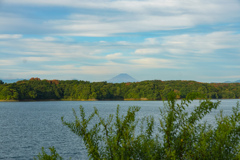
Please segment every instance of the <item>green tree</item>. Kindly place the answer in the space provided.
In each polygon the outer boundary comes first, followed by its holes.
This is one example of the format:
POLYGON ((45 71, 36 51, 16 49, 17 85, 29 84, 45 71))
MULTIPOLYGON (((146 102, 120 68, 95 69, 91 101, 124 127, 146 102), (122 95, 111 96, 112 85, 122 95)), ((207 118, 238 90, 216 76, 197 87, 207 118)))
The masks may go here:
POLYGON ((36 91, 29 91, 29 96, 33 99, 34 99, 38 96, 37 95, 36 91))
POLYGON ((167 99, 167 97, 169 93, 169 92, 173 91, 173 87, 172 89, 169 85, 166 85, 164 89, 165 90, 162 90, 161 94, 162 98, 167 99))
POLYGON ((4 84, 5 83, 1 80, 0 79, 0 84, 4 84))

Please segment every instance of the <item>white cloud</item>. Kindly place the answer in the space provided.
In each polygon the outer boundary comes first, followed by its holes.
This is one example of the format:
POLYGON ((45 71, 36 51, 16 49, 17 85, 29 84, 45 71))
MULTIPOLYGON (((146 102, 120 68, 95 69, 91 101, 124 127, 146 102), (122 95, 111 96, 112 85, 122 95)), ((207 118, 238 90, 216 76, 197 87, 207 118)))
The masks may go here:
POLYGON ((0 66, 5 66, 14 65, 14 62, 12 60, 4 59, 0 59, 0 66))
POLYGON ((81 72, 82 74, 93 75, 103 75, 116 73, 120 73, 124 70, 121 65, 117 64, 119 65, 104 65, 88 66, 82 66, 81 68, 81 72))
POLYGON ((139 54, 156 53, 169 54, 182 56, 183 55, 191 54, 193 56, 200 56, 203 54, 215 54, 216 51, 222 49, 235 49, 240 50, 239 41, 240 43, 240 34, 236 34, 232 32, 211 32, 213 33, 203 34, 184 34, 180 35, 168 36, 156 38, 146 39, 144 43, 143 42, 143 46, 148 47, 148 49, 138 49, 134 52, 139 54))
POLYGON ((189 21, 188 17, 181 15, 172 16, 166 17, 168 16, 143 15, 145 16, 135 15, 127 16, 122 20, 123 15, 118 15, 113 18, 112 17, 102 16, 97 15, 93 16, 86 15, 82 15, 77 15, 71 16, 67 19, 61 20, 49 20, 46 24, 47 26, 51 26, 53 30, 58 31, 60 35, 79 36, 99 37, 110 36, 116 34, 122 33, 141 32, 164 30, 182 29, 185 28, 192 27, 194 24, 189 21))
POLYGON ((0 66, 4 67, 1 69, 6 69, 10 67, 13 68, 13 67, 16 68, 20 65, 22 64, 31 63, 35 64, 36 67, 37 65, 38 64, 44 62, 55 61, 51 58, 47 57, 20 57, 22 56, 18 57, 14 56, 16 57, 10 58, 2 58, 0 61, 0 66))
POLYGON ((20 34, 0 34, 0 39, 17 39, 22 37, 22 35, 20 34))
POLYGON ((21 14, 22 13, 9 13, 1 12, 0 21, 0 33, 17 34, 26 34, 28 33, 30 34, 37 33, 35 34, 48 33, 46 32, 50 33, 54 31, 51 28, 51 26, 48 26, 44 25, 41 19, 37 19, 37 18, 34 19, 30 17, 30 18, 21 14))
POLYGON ((132 64, 138 67, 145 68, 176 68, 174 69, 180 68, 176 66, 177 63, 175 61, 166 59, 150 58, 142 58, 140 59, 135 59, 130 61, 132 64))
POLYGON ((56 70, 54 71, 59 70, 66 70, 70 71, 74 70, 78 70, 81 68, 77 67, 73 66, 75 65, 44 65, 43 67, 49 70, 56 70))
POLYGON ((143 32, 163 30, 170 30, 188 28, 198 25, 214 24, 221 22, 225 23, 228 22, 234 22, 240 18, 240 2, 236 0, 228 0, 227 2, 223 0, 198 0, 190 1, 168 0, 123 0, 101 0, 97 1, 91 0, 23 0, 9 0, 3 2, 7 4, 24 5, 34 5, 35 7, 39 7, 39 5, 46 6, 52 6, 77 7, 80 11, 82 7, 89 12, 74 13, 70 13, 70 15, 66 15, 61 18, 56 19, 50 16, 46 19, 33 19, 13 14, 0 17, 0 29, 3 31, 9 31, 21 33, 36 33, 58 35, 85 36, 99 37, 115 35, 121 33, 143 32))
POLYGON ((125 41, 119 41, 115 43, 118 43, 116 44, 123 45, 133 45, 129 42, 125 41))
POLYGON ((80 75, 78 74, 85 75, 102 75, 107 74, 120 73, 125 71, 128 69, 129 65, 120 64, 118 63, 110 62, 108 63, 101 63, 94 65, 85 65, 81 66, 71 65, 44 65, 43 67, 49 71, 47 72, 53 75, 60 74, 71 74, 80 75))
POLYGON ((170 53, 197 53, 201 54, 212 53, 219 49, 224 49, 235 48, 236 46, 236 39, 240 39, 240 35, 235 35, 230 32, 214 32, 209 34, 203 35, 196 34, 190 35, 184 35, 170 36, 165 38, 165 41, 163 45, 167 47, 167 48, 171 48, 175 50, 169 50, 170 53))
POLYGON ((43 40, 46 41, 54 41, 59 40, 57 38, 51 37, 44 37, 43 40))
POLYGON ((157 48, 145 48, 143 49, 137 49, 135 52, 135 54, 141 55, 156 54, 161 52, 161 49, 157 48))
POLYGON ((49 61, 53 61, 54 59, 47 57, 20 57, 19 59, 18 57, 18 62, 20 60, 24 62, 24 63, 29 62, 40 62, 49 61))
POLYGON ((224 9, 225 10, 231 8, 233 10, 237 8, 239 3, 237 0, 231 0, 227 1, 223 0, 199 0, 189 1, 167 0, 113 0, 80 0, 82 1, 76 0, 34 0, 35 1, 29 0, 8 0, 4 2, 9 4, 28 5, 32 5, 39 6, 37 5, 52 6, 62 6, 82 8, 105 9, 113 9, 125 11, 133 13, 134 12, 142 13, 145 12, 149 13, 150 12, 160 12, 158 11, 174 14, 180 14, 184 12, 182 10, 194 13, 202 12, 205 13, 210 12, 215 13, 224 9))
POLYGON ((4 48, 4 52, 6 53, 13 54, 17 54, 18 56, 23 55, 35 55, 32 59, 35 57, 50 57, 55 58, 55 61, 70 60, 78 60, 90 58, 93 59, 98 58, 98 56, 92 56, 102 51, 98 47, 94 46, 86 46, 79 44, 74 44, 66 42, 66 43, 61 42, 61 43, 56 42, 52 41, 56 38, 51 38, 51 39, 44 37, 46 38, 39 38, 41 39, 33 38, 27 38, 17 39, 6 41, 0 41, 0 47, 4 48))
POLYGON ((144 44, 147 45, 158 45, 159 43, 158 39, 156 38, 146 38, 144 44))
POLYGON ((123 53, 113 53, 115 54, 110 54, 106 56, 106 58, 111 60, 112 59, 117 59, 121 58, 122 54, 123 53))
POLYGON ((63 20, 59 20, 49 21, 49 24, 54 26, 57 30, 61 30, 70 35, 93 36, 107 36, 119 33, 140 32, 154 31, 161 30, 170 30, 187 28, 192 27, 199 24, 212 24, 218 22, 225 22, 237 18, 240 13, 240 6, 236 1, 232 1, 226 4, 221 1, 216 3, 216 1, 205 2, 201 1, 193 1, 186 3, 181 3, 178 1, 162 1, 164 2, 156 1, 115 1, 111 2, 105 2, 105 5, 99 5, 98 7, 102 9, 110 8, 122 11, 122 14, 115 14, 115 16, 97 15, 75 14, 68 17, 70 18, 63 20))

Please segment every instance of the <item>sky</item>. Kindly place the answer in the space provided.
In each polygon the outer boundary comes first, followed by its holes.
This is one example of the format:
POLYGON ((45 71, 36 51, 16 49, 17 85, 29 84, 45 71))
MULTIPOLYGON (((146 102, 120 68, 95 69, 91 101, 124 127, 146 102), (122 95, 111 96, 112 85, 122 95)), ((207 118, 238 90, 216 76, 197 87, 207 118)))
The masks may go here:
POLYGON ((0 79, 28 79, 32 77, 38 77, 42 79, 54 79, 67 80, 74 79, 90 81, 105 81, 121 73, 127 73, 139 81, 148 80, 192 80, 200 82, 217 82, 240 80, 240 0, 0 0, 0 79))

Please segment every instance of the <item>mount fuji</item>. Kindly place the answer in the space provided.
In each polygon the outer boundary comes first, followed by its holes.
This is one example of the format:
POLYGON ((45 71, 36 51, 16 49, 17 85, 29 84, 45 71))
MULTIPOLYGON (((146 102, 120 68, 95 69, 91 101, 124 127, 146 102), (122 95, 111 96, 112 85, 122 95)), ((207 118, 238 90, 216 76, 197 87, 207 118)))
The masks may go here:
POLYGON ((125 73, 121 73, 123 74, 120 74, 114 77, 109 80, 106 81, 109 83, 121 83, 131 82, 135 82, 139 81, 129 75, 125 73))

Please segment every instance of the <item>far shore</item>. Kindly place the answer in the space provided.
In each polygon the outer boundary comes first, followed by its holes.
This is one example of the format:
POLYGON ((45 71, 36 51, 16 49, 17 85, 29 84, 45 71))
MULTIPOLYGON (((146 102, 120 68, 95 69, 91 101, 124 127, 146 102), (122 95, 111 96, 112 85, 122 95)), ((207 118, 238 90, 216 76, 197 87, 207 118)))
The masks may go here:
POLYGON ((46 99, 34 100, 30 99, 20 100, 0 100, 0 102, 33 102, 48 101, 162 101, 160 100, 156 100, 144 98, 134 99, 135 98, 132 98, 128 99, 107 99, 103 100, 95 99, 46 99))
MULTIPOLYGON (((107 99, 103 100, 95 99, 46 99, 34 100, 30 99, 20 100, 0 100, 0 102, 34 102, 49 101, 165 101, 160 99, 158 100, 143 98, 136 99, 132 98, 128 98, 130 99, 107 99)), ((214 100, 226 100, 224 99, 211 99, 214 100)), ((236 99, 240 99, 240 98, 233 98, 236 99)), ((198 100, 197 98, 196 100, 198 100)))
POLYGON ((0 100, 0 102, 19 102, 19 100, 0 100))

